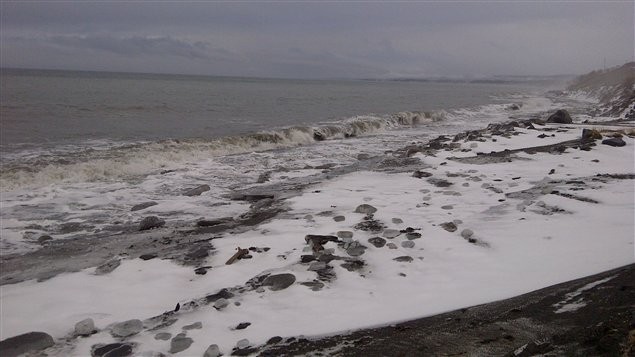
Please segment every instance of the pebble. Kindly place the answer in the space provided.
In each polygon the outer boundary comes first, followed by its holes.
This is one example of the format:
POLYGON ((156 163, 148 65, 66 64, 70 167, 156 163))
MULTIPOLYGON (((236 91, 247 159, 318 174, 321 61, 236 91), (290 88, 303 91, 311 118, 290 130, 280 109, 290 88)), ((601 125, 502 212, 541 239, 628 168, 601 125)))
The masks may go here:
POLYGON ((375 237, 368 239, 369 244, 370 243, 377 248, 380 248, 386 245, 386 241, 384 238, 379 237, 375 237))
POLYGON ((444 229, 449 232, 455 232, 457 229, 457 227, 455 223, 453 222, 446 222, 439 225, 444 229))
POLYGON ((195 323, 188 325, 183 326, 182 329, 184 330, 201 329, 202 329, 202 322, 195 322, 195 323))
POLYGON ((163 332, 159 333, 157 333, 154 337, 155 340, 167 340, 171 339, 172 336, 171 333, 163 332))
POLYGON ((415 232, 408 232, 407 234, 406 232, 406 237, 408 240, 412 240, 421 238, 421 233, 415 232))
POLYGON ((352 238, 353 236, 353 232, 349 231, 338 231, 337 233, 337 237, 342 238, 352 238))
POLYGON ((340 222, 345 221, 345 216, 342 216, 341 215, 333 217, 333 220, 336 222, 340 222))
POLYGON ((237 330, 241 330, 245 329, 251 325, 251 323, 249 322, 241 322, 234 328, 237 330))
POLYGON ((376 208, 368 204, 362 204, 357 207, 354 212, 357 213, 368 214, 372 214, 376 212, 377 210, 376 208))
POLYGON ((415 246, 415 242, 411 241, 412 240, 409 240, 401 242, 401 246, 405 248, 413 248, 415 246))
POLYGON ((383 237, 390 239, 394 238, 400 235, 402 233, 398 230, 394 229, 385 229, 383 232, 383 237))
POLYGON ((189 348, 192 344, 194 342, 192 338, 186 337, 179 334, 172 339, 170 344, 170 348, 169 352, 172 353, 177 353, 185 350, 189 348))
POLYGON ((445 206, 441 206, 441 208, 447 210, 451 210, 453 209, 453 205, 443 205, 445 206))
POLYGON ((474 233, 471 229, 465 229, 460 232, 462 233, 460 233, 463 238, 468 239, 472 237, 474 233))
POLYGON ((220 310, 221 310, 228 306, 229 304, 228 300, 223 298, 221 298, 217 300, 216 301, 213 306, 214 306, 215 309, 220 310))
POLYGON ((327 268, 327 264, 325 262, 321 262, 317 261, 318 262, 312 262, 308 269, 310 271, 319 271, 323 270, 327 268))
POLYGON ((391 222, 394 224, 402 224, 403 222, 404 221, 400 218, 392 218, 391 222))
POLYGON ((360 256, 364 254, 366 248, 363 246, 359 245, 357 246, 349 247, 346 251, 348 255, 353 256, 360 256))
POLYGON ((220 357, 222 354, 217 344, 211 344, 204 353, 203 357, 220 357))
POLYGON ((397 245, 391 242, 387 243, 386 246, 390 249, 397 249, 397 245))

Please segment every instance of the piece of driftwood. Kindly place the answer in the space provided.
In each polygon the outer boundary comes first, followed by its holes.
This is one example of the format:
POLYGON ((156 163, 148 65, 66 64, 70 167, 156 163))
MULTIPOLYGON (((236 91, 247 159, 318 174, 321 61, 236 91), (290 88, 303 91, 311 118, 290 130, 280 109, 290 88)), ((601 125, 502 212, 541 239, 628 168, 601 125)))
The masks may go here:
POLYGON ((238 246, 237 251, 226 263, 226 265, 230 265, 236 261, 236 260, 241 259, 241 258, 249 253, 249 250, 247 249, 242 249, 239 247, 238 246))

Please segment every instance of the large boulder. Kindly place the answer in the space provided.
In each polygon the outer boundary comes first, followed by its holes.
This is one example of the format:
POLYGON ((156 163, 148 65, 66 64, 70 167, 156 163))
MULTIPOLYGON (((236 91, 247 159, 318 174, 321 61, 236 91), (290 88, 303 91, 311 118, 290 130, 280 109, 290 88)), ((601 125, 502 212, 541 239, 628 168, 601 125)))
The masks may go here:
POLYGON ((555 112, 548 117, 547 122, 550 123, 570 124, 573 122, 569 114, 566 110, 562 109, 560 109, 555 112))
POLYGON ((4 340, 0 341, 0 356, 7 357, 12 357, 21 355, 30 352, 43 350, 54 345, 54 341, 52 337, 46 333, 42 332, 30 332, 28 333, 8 338, 4 340))

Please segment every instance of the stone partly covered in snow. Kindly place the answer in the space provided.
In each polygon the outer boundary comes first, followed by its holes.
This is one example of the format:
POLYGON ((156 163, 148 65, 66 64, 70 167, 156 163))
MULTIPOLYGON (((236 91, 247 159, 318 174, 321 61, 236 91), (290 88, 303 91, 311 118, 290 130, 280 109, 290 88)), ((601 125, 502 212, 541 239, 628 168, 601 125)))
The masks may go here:
POLYGON ((621 147, 626 145, 625 141, 621 138, 609 138, 611 139, 606 139, 602 141, 602 144, 611 146, 616 147, 621 147))
POLYGON ((358 243, 360 242, 355 241, 350 244, 346 250, 347 254, 354 257, 363 255, 365 253, 366 247, 360 244, 358 243))
POLYGON ((172 353, 177 353, 185 350, 189 348, 192 344, 194 342, 192 338, 187 337, 183 334, 179 334, 173 338, 170 343, 170 348, 169 352, 172 353))
POLYGON ((198 196, 202 194, 202 193, 210 190, 210 186, 208 185, 201 185, 194 188, 184 191, 183 195, 192 197, 193 196, 198 196))
POLYGON ((172 336, 171 333, 163 332, 159 333, 157 333, 154 337, 155 340, 162 340, 166 341, 171 339, 172 336))
POLYGON ((143 324, 141 320, 135 319, 125 321, 123 322, 114 324, 111 328, 111 335, 114 337, 126 337, 134 335, 140 332, 143 328, 143 324))
POLYGON ((236 347, 238 349, 244 349, 249 347, 250 345, 250 341, 247 339, 242 339, 237 342, 236 347))
POLYGON ((75 325, 74 332, 76 335, 83 336, 88 336, 96 332, 97 332, 94 322, 91 318, 88 318, 83 320, 76 323, 75 325))
POLYGON ((99 266, 95 269, 95 274, 98 275, 104 275, 109 273, 115 270, 121 264, 121 260, 119 259, 113 259, 99 266))
POLYGON ((147 201, 149 202, 144 202, 133 206, 131 209, 131 211, 135 211, 142 210, 147 208, 158 204, 157 202, 153 201, 147 201))
POLYGON ((148 216, 150 217, 145 217, 139 224, 139 231, 142 231, 160 227, 164 225, 165 221, 161 219, 156 216, 148 216))
POLYGON ((292 285, 296 280, 295 274, 287 273, 277 274, 268 276, 263 282, 263 286, 268 286, 272 291, 276 291, 285 289, 292 285))
POLYGON ((411 241, 412 240, 406 240, 408 241, 403 241, 401 244, 402 247, 407 248, 413 248, 415 246, 415 242, 411 241))
POLYGON ((475 234, 474 233, 471 229, 465 229, 460 232, 462 233, 460 233, 463 238, 468 239, 473 238, 471 237, 475 234))
POLYGON ((403 222, 404 221, 400 218, 392 218, 392 220, 391 220, 393 224, 402 224, 403 222))
POLYGON ((203 355, 203 357, 220 357, 222 354, 217 344, 211 344, 206 350, 203 355))
POLYGON ((352 238, 353 236, 353 232, 349 231, 338 231, 337 233, 337 237, 342 238, 352 238))
POLYGON ((407 232, 406 234, 406 238, 409 240, 413 240, 421 238, 421 233, 415 232, 407 232))
POLYGON ((357 207, 354 212, 356 213, 369 214, 374 214, 377 210, 376 208, 370 205, 366 204, 362 204, 357 207))
POLYGON ((109 344, 99 344, 92 346, 91 355, 93 357, 123 357, 132 356, 134 348, 137 345, 133 343, 113 343, 109 344))
POLYGON ((377 248, 379 248, 383 247, 386 243, 386 239, 379 237, 375 237, 368 239, 369 244, 370 243, 377 248))
POLYGON ((42 332, 30 332, 24 334, 8 338, 4 340, 0 341, 0 356, 7 357, 12 357, 21 355, 30 352, 40 351, 54 345, 54 341, 52 337, 46 333, 42 332))
POLYGON ((341 215, 333 217, 333 220, 336 222, 340 222, 345 221, 345 216, 342 216, 341 215))
POLYGON ((402 233, 398 230, 394 229, 385 229, 382 235, 383 235, 383 237, 390 239, 392 239, 400 235, 402 233))
POLYGON ((558 110, 549 116, 547 120, 547 123, 571 124, 573 122, 569 114, 566 110, 562 109, 558 110))
POLYGON ((449 232, 455 232, 457 229, 457 227, 455 223, 453 222, 445 222, 440 225, 442 228, 449 232))
POLYGON ((228 300, 224 298, 220 298, 214 302, 214 308, 218 310, 221 310, 228 306, 229 304, 228 300))

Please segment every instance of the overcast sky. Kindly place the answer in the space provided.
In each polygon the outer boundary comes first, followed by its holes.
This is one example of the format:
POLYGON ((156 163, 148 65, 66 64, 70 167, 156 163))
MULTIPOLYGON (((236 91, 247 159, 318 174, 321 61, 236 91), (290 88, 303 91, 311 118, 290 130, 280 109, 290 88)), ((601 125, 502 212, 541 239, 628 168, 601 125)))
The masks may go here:
POLYGON ((604 59, 609 67, 631 61, 634 56, 634 1, 432 1, 398 2, 383 1, 363 2, 110 2, 65 1, 61 2, 10 2, 2 0, 1 4, 0 59, 2 67, 65 69, 302 78, 343 78, 579 74, 603 67, 604 59))

